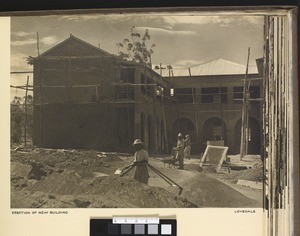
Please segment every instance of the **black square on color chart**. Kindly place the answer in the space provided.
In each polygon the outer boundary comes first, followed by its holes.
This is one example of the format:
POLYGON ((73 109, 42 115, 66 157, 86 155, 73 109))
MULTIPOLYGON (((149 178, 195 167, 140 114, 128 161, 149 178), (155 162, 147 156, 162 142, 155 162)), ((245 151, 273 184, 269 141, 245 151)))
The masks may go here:
POLYGON ((121 224, 123 223, 113 224, 112 219, 90 219, 90 236, 114 236, 112 235, 121 236, 177 236, 177 227, 176 220, 170 220, 160 219, 159 224, 121 224))
POLYGON ((110 235, 114 235, 118 234, 118 225, 114 224, 108 224, 108 234, 110 235))

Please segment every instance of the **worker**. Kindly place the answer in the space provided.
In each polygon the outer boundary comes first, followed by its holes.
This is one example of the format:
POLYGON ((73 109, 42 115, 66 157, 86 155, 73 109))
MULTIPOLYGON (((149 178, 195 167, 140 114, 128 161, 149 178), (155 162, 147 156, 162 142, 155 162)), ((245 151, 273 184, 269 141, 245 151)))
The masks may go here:
POLYGON ((183 169, 184 167, 184 149, 185 145, 184 140, 182 133, 179 133, 177 137, 178 141, 177 139, 177 144, 176 148, 177 154, 176 159, 178 159, 179 165, 179 169, 183 169))
POLYGON ((189 135, 186 135, 185 138, 184 142, 185 141, 184 156, 185 158, 190 159, 191 146, 191 142, 190 137, 189 135))
POLYGON ((141 139, 136 139, 133 144, 133 146, 135 150, 134 159, 134 163, 136 167, 134 177, 134 179, 142 183, 148 184, 148 180, 149 176, 148 172, 148 168, 147 166, 149 157, 148 152, 144 149, 143 148, 143 143, 141 139))

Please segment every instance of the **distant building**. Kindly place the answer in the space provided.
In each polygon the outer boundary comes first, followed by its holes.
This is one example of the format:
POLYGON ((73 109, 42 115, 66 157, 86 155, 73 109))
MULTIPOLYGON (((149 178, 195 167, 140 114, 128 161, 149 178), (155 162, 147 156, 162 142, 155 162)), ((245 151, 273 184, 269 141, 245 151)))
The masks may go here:
MULTIPOLYGON (((232 62, 221 59, 218 59, 186 69, 169 69, 162 70, 162 74, 169 83, 171 87, 171 96, 174 98, 173 103, 173 109, 177 111, 170 121, 172 127, 170 137, 174 143, 176 137, 176 133, 181 132, 185 134, 190 134, 193 145, 194 152, 203 152, 208 141, 218 141, 222 140, 226 146, 229 146, 229 153, 239 153, 240 149, 241 126, 243 89, 246 67, 232 62)), ((262 121, 261 103, 260 98, 262 97, 263 87, 262 79, 259 75, 256 67, 249 67, 247 79, 251 81, 250 90, 250 96, 253 100, 250 104, 251 108, 249 122, 249 153, 256 154, 260 154, 262 129, 261 119, 262 121)))
MULTIPOLYGON (((143 65, 123 60, 73 36, 70 37, 34 59, 34 119, 33 142, 35 146, 53 148, 88 148, 106 151, 130 152, 132 141, 136 138, 141 138, 151 153, 169 152, 176 141, 177 133, 190 134, 193 144, 193 152, 199 153, 204 151, 206 141, 221 140, 228 146, 231 153, 238 153, 241 127, 242 92, 245 67, 237 64, 220 59, 196 66, 190 69, 173 70, 163 70, 160 77, 160 71, 156 72, 143 65)), ((250 138, 249 153, 259 153, 261 141, 261 107, 259 101, 252 101, 251 106, 249 125, 250 138)), ((251 98, 261 98, 262 88, 262 82, 257 70, 250 68, 248 77, 251 81, 251 98)))

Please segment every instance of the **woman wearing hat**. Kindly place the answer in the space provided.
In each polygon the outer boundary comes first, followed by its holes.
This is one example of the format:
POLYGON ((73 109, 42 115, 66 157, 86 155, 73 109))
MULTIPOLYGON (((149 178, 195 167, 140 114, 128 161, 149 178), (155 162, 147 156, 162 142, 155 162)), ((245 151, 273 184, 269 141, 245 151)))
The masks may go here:
POLYGON ((147 166, 149 157, 148 152, 144 149, 143 148, 143 144, 142 140, 138 139, 136 139, 133 144, 133 146, 135 150, 134 158, 134 162, 136 166, 134 177, 134 179, 142 183, 148 184, 148 180, 149 176, 148 172, 148 168, 147 166))
POLYGON ((179 163, 179 167, 180 169, 184 169, 184 149, 185 145, 182 133, 179 133, 177 139, 178 139, 176 148, 177 152, 177 154, 176 158, 178 159, 179 163))
POLYGON ((184 137, 186 138, 185 141, 184 156, 185 158, 190 159, 191 146, 191 142, 190 137, 191 136, 187 135, 184 137))

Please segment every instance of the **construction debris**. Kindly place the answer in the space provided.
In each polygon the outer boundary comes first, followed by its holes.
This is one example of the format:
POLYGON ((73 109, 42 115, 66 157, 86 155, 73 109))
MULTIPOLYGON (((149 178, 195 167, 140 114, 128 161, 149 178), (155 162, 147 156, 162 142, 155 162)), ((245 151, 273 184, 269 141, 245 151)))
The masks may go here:
POLYGON ((244 180, 258 182, 263 182, 263 167, 261 166, 252 167, 254 168, 238 171, 232 171, 226 178, 234 181, 240 180, 244 180))
MULTIPOLYGON (((199 172, 194 166, 199 167, 199 159, 186 160, 186 170, 164 167, 161 157, 150 157, 149 164, 149 186, 138 182, 133 179, 133 170, 121 176, 114 173, 121 166, 128 168, 133 158, 126 156, 122 156, 116 153, 108 153, 90 150, 91 151, 81 150, 30 149, 25 153, 12 150, 11 155, 11 207, 16 208, 20 207, 25 208, 48 208, 65 208, 126 207, 174 207, 233 207, 260 206, 260 201, 248 198, 240 192, 212 177, 199 172)), ((235 177, 227 172, 226 176, 235 177)))

